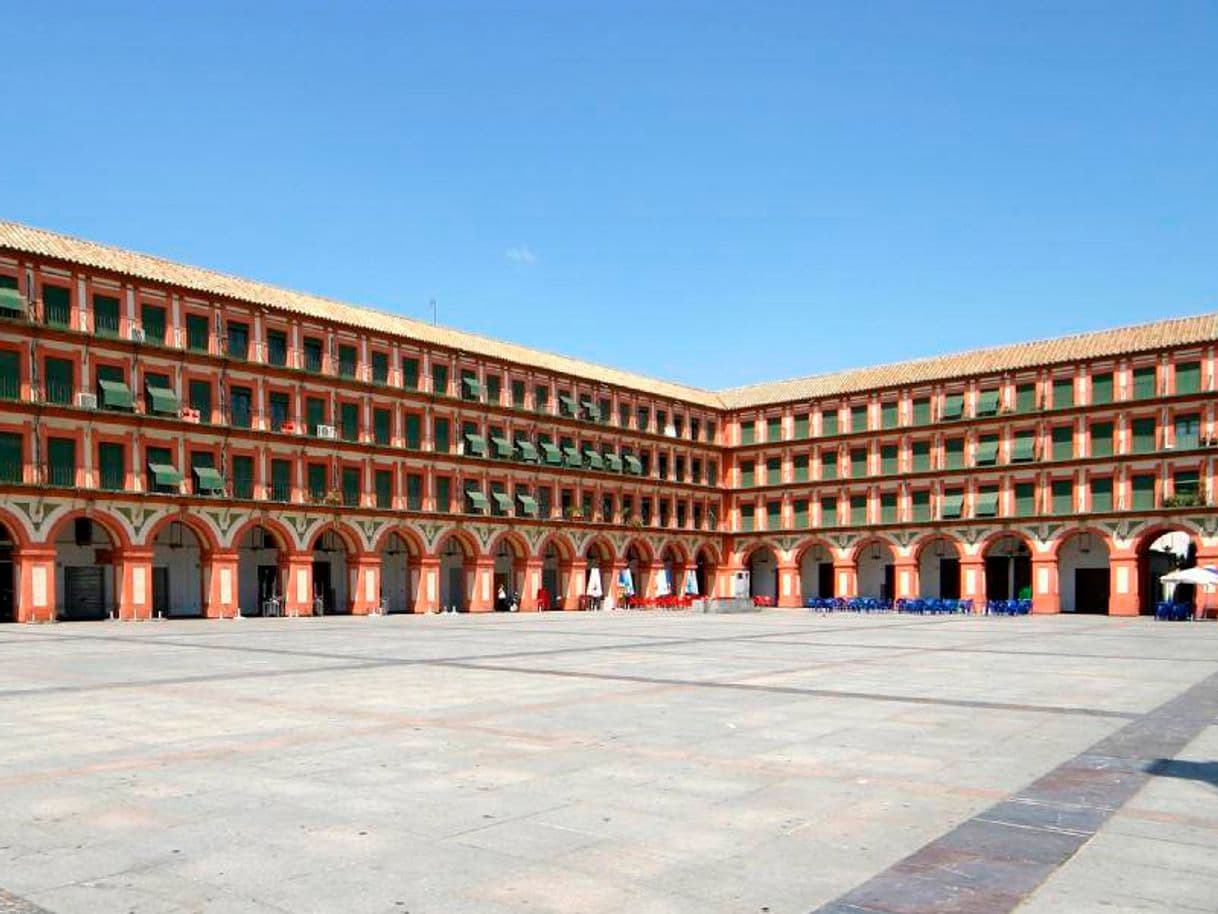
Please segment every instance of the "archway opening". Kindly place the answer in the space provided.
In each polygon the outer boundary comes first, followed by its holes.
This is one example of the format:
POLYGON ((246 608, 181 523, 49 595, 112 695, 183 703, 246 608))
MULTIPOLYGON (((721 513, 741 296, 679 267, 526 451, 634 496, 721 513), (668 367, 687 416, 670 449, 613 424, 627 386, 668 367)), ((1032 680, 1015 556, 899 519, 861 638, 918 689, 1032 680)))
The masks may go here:
POLYGON ((695 562, 695 572, 698 591, 699 595, 705 598, 715 597, 714 591, 717 573, 717 564, 714 556, 709 549, 703 548, 698 550, 695 562))
POLYGON ((827 599, 835 596, 835 576, 832 556, 827 548, 818 542, 805 549, 801 557, 799 569, 800 577, 801 597, 803 602, 812 599, 827 599))
POLYGON ((584 571, 584 597, 579 608, 590 609, 600 609, 604 604, 605 594, 610 592, 612 585, 610 578, 612 574, 612 551, 604 542, 597 540, 589 544, 585 552, 584 571))
POLYGON ((350 612, 348 547, 344 538, 334 529, 320 531, 314 541, 312 569, 313 589, 313 615, 329 615, 346 614, 350 612))
POLYGON ((776 601, 778 594, 778 563, 774 550, 767 546, 761 546, 750 553, 747 564, 750 575, 750 596, 770 598, 776 601))
POLYGON ((243 616, 277 615, 281 613, 284 600, 283 583, 280 570, 281 556, 281 545, 273 531, 261 525, 255 525, 245 532, 238 544, 238 595, 240 611, 243 616))
POLYGON ((496 611, 509 611, 513 605, 519 606, 520 594, 522 590, 526 558, 526 548, 512 536, 501 537, 494 551, 493 586, 495 597, 494 607, 496 611))
POLYGON ((671 546, 667 546, 662 551, 660 561, 660 572, 663 576, 670 594, 678 596, 684 595, 688 589, 686 578, 686 561, 684 556, 671 546))
POLYGON ((56 556, 56 596, 57 616, 60 621, 86 621, 104 619, 117 613, 117 591, 115 542, 105 526, 86 517, 78 517, 62 526, 55 540, 56 556))
POLYGON ((9 529, 4 523, 0 522, 0 624, 15 621, 18 617, 16 574, 14 556, 16 541, 9 529))
POLYGON ((1181 528, 1170 528, 1144 535, 1137 552, 1140 599, 1140 614, 1152 615, 1157 602, 1163 600, 1196 604, 1196 586, 1184 583, 1164 586, 1161 582, 1162 576, 1176 570, 1196 567, 1197 541, 1192 534, 1181 528))
POLYGON ((636 598, 643 598, 649 594, 651 562, 649 558, 638 545, 632 543, 627 549, 626 556, 626 565, 630 572, 636 598))
POLYGON ((1027 543, 1020 536, 1009 534, 998 538, 988 545, 984 552, 986 599, 992 601, 1028 600, 1032 598, 1032 583, 1031 552, 1027 543))
POLYGON ((409 538, 403 536, 395 531, 388 535, 380 552, 381 562, 381 602, 387 613, 410 613, 415 611, 420 577, 420 556, 409 538))
POLYGON ((956 543, 948 537, 938 536, 924 544, 920 551, 918 564, 919 580, 919 596, 923 598, 940 599, 959 599, 961 595, 961 574, 959 553, 956 543))
POLYGON ((459 536, 449 535, 441 545, 439 550, 440 566, 440 606, 443 611, 460 612, 467 611, 469 595, 472 590, 472 582, 467 581, 473 557, 467 554, 467 548, 459 536))
POLYGON ((153 540, 152 579, 151 585, 152 610, 154 617, 164 618, 201 617, 204 612, 203 572, 204 551, 198 535, 189 525, 179 520, 174 520, 161 528, 153 540))
POLYGON ((1103 538, 1093 532, 1084 530, 1071 535, 1060 545, 1057 553, 1060 611, 1087 614, 1107 614, 1109 610, 1110 586, 1109 549, 1103 538))
POLYGON ((542 551, 541 585, 535 596, 539 610, 561 609, 563 596, 567 583, 572 562, 566 550, 560 548, 552 539, 547 541, 542 551))
POLYGON ((876 539, 862 546, 857 558, 858 577, 858 596, 886 600, 892 600, 895 592, 894 557, 891 547, 883 541, 876 539))

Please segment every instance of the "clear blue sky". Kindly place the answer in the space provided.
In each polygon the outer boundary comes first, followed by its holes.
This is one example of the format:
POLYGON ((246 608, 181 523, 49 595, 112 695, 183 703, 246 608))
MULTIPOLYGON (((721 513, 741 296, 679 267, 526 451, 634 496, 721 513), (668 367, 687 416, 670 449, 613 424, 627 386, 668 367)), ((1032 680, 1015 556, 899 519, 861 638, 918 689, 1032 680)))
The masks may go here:
POLYGON ((119 6, 7 4, 0 80, 5 116, 0 151, 0 216, 424 318, 434 296, 444 323, 694 384, 718 387, 1218 309, 1218 14, 1213 2, 983 2, 519 3, 503 1, 315 7, 261 2, 176 12, 177 2, 119 6))

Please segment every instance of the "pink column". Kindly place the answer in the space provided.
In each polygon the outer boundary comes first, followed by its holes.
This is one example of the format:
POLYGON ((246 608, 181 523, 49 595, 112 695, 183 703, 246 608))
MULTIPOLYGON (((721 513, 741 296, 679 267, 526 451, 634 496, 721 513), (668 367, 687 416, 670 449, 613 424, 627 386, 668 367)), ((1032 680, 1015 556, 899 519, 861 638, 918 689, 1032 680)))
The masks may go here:
POLYGON ((1060 598, 1058 586, 1057 565, 1056 557, 1052 555, 1036 555, 1032 557, 1033 614, 1055 614, 1060 612, 1060 598))
POLYGON ((14 550, 16 585, 16 622, 50 622, 56 620, 56 586, 55 563, 56 550, 54 545, 28 545, 14 550))
POLYGON ((152 614, 152 550, 144 547, 130 547, 116 550, 115 575, 118 592, 118 614, 120 619, 127 620, 150 619, 152 614))
POLYGON ((489 556, 481 556, 474 561, 473 587, 469 597, 469 612, 488 612, 494 609, 494 558, 489 556))
POLYGON ((284 591, 284 614, 289 615, 311 615, 313 611, 313 552, 290 552, 285 555, 281 553, 280 566, 281 583, 284 591))
POLYGON ((234 618, 238 613, 238 554, 234 551, 213 551, 205 560, 206 567, 205 574, 206 579, 204 613, 207 618, 234 618))
POLYGON ((979 556, 963 556, 960 561, 961 590, 962 598, 973 600, 974 612, 984 612, 986 588, 984 559, 979 556))
POLYGON ((351 597, 351 611, 353 615, 366 615, 379 609, 381 597, 380 589, 381 557, 377 552, 360 554, 354 561, 354 587, 351 597))

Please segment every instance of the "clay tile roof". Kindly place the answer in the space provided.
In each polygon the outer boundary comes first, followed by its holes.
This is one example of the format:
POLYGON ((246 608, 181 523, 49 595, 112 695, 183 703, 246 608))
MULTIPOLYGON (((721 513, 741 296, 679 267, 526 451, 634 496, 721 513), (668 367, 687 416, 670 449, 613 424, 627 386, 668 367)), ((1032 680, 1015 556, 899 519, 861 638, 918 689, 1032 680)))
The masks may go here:
POLYGON ((163 283, 199 293, 290 312, 415 341, 466 351, 509 362, 545 369, 599 383, 613 385, 712 408, 721 407, 718 396, 710 391, 649 377, 460 330, 437 326, 418 320, 159 258, 10 222, 0 221, 0 247, 159 283, 163 283))
POLYGON ((1019 343, 953 354, 728 389, 716 392, 657 379, 468 332, 429 324, 418 320, 87 241, 11 222, 0 221, 0 247, 209 295, 262 306, 420 342, 475 353, 506 362, 540 368, 586 380, 631 389, 711 408, 737 409, 851 394, 870 390, 1004 372, 1079 359, 1093 359, 1218 340, 1218 314, 1207 314, 1039 341, 1019 343))

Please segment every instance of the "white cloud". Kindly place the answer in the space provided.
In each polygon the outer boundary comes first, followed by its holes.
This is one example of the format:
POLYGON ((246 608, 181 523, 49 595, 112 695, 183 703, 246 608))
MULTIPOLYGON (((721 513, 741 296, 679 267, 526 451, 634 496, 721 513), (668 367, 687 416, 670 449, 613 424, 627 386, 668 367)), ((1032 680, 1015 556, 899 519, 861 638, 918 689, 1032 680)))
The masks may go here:
POLYGON ((538 259, 536 254, 526 245, 519 245, 507 249, 504 253, 505 258, 511 262, 526 265, 532 265, 536 263, 538 259))

